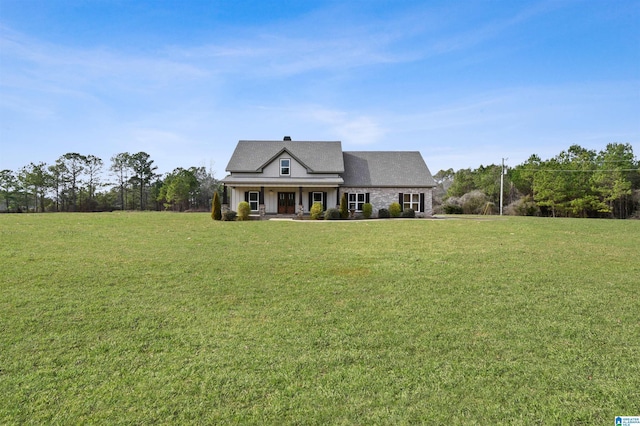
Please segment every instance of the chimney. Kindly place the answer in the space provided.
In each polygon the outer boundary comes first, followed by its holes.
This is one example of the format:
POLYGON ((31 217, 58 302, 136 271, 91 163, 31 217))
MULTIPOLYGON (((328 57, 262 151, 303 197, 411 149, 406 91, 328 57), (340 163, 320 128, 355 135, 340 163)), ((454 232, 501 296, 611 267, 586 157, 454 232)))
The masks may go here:
POLYGON ((291 137, 289 136, 284 136, 283 141, 291 141, 291 137))

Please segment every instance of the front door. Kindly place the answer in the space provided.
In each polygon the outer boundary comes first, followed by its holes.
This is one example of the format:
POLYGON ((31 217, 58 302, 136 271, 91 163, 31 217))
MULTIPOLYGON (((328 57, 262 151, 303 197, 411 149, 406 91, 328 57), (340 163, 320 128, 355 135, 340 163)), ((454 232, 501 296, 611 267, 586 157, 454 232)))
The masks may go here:
POLYGON ((295 192, 278 192, 278 214, 295 214, 295 192))

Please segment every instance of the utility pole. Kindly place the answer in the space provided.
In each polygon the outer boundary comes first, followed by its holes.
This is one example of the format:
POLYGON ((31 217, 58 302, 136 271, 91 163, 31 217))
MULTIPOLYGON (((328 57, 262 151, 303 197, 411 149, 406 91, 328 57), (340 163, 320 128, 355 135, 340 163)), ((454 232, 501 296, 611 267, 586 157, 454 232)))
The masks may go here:
POLYGON ((501 174, 500 179, 500 216, 504 215, 503 214, 503 191, 504 183, 505 165, 504 167, 505 158, 502 158, 501 174))

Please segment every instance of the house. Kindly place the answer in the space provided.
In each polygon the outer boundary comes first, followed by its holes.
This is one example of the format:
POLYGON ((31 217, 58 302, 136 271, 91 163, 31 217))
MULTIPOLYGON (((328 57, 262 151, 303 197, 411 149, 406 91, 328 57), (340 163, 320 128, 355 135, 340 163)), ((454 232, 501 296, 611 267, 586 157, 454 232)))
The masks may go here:
POLYGON ((430 216, 432 212, 432 191, 436 184, 419 151, 343 151, 341 141, 294 141, 288 136, 281 141, 239 141, 226 168, 229 175, 224 178, 223 205, 234 208, 242 201, 248 201, 253 212, 262 216, 269 214, 299 215, 308 213, 311 206, 316 202, 322 203, 324 210, 339 206, 342 194, 346 194, 349 210, 361 211, 364 203, 372 203, 374 217, 379 209, 388 207, 392 202, 399 202, 403 209, 411 208, 420 216, 430 216))

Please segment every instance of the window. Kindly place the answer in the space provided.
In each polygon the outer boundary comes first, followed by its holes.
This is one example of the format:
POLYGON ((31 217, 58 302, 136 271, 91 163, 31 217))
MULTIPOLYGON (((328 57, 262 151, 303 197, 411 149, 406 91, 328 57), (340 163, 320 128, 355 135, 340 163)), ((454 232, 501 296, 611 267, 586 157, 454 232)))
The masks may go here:
POLYGON ((312 197, 312 204, 318 202, 324 205, 323 196, 323 192, 313 192, 312 197))
POLYGON ((354 193, 348 193, 348 206, 349 210, 363 211, 363 206, 368 200, 368 194, 362 193, 358 194, 354 193))
POLYGON ((258 211, 259 209, 259 192, 255 191, 250 191, 248 195, 248 201, 250 205, 250 209, 253 211, 258 211))
POLYGON ((403 210, 410 209, 414 210, 416 212, 420 212, 420 194, 409 194, 405 193, 403 196, 403 210))
POLYGON ((280 159, 280 175, 283 176, 290 176, 290 159, 280 159))

